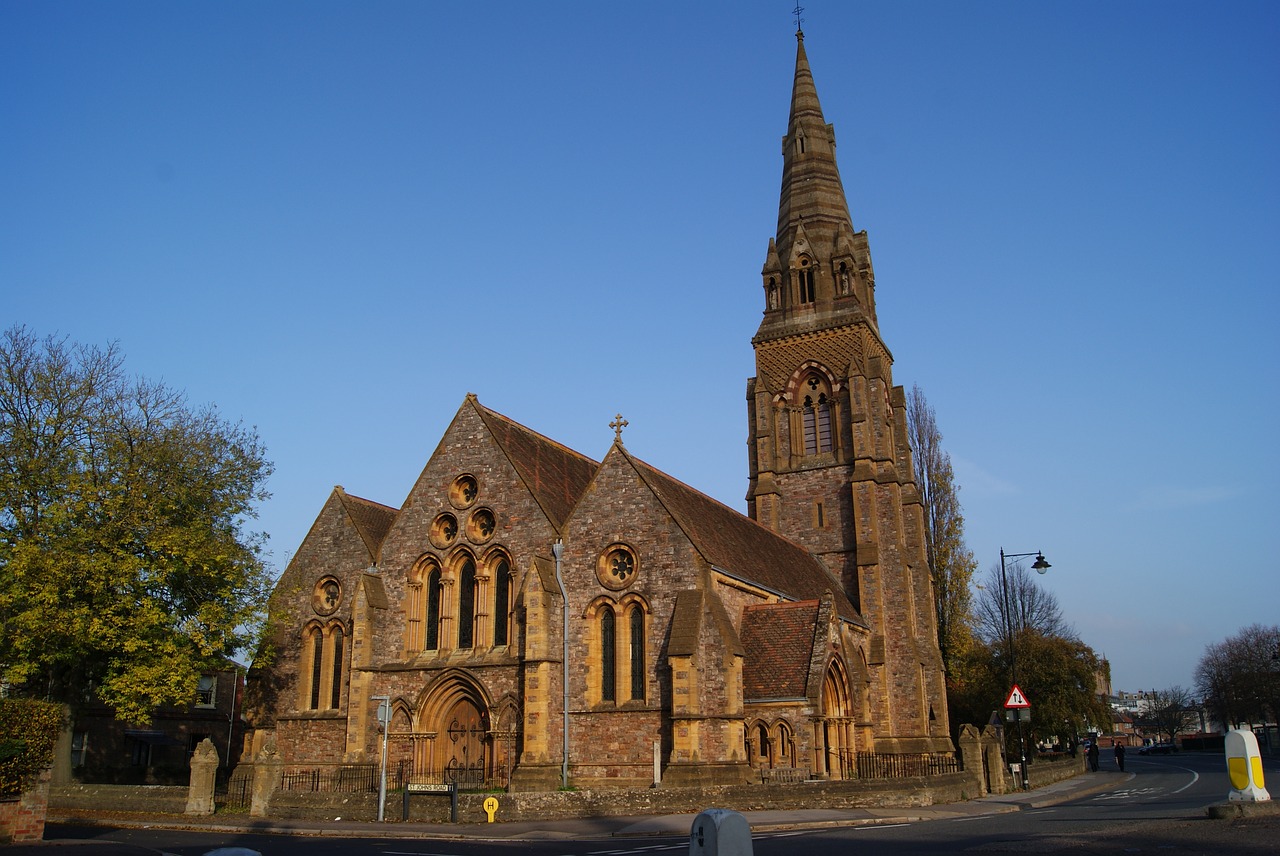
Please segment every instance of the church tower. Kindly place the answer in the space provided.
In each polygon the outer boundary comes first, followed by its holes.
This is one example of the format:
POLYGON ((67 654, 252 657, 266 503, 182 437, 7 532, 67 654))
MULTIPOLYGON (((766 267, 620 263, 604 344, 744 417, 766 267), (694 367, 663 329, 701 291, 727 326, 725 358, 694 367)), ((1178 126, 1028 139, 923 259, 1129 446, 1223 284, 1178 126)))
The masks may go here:
POLYGON ((873 630, 866 656, 874 720, 890 724, 890 733, 877 734, 875 751, 935 751, 948 748, 946 700, 929 571, 924 550, 923 517, 908 444, 904 390, 892 384, 892 357, 880 334, 875 307, 875 281, 866 231, 855 231, 836 161, 836 133, 824 117, 805 50, 803 33, 799 32, 788 130, 782 142, 783 168, 776 236, 769 241, 762 273, 763 318, 753 341, 757 375, 748 381, 750 483, 747 497, 750 516, 800 544, 825 562, 873 630))

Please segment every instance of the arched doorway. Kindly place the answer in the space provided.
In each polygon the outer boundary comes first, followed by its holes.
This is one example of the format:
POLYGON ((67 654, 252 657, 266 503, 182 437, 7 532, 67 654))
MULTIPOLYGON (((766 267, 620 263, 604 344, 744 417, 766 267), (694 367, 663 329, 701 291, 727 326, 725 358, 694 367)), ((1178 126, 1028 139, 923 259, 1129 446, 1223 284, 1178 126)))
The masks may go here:
POLYGON ((425 739, 417 742, 414 753, 415 779, 466 782, 474 785, 484 783, 491 750, 489 708, 482 689, 465 674, 455 673, 443 677, 428 691, 419 707, 417 730, 425 739))
POLYGON ((818 764, 819 772, 836 779, 852 778, 855 774, 854 743, 854 727, 847 675, 839 660, 832 660, 828 668, 823 682, 821 719, 816 725, 815 746, 819 752, 818 764))

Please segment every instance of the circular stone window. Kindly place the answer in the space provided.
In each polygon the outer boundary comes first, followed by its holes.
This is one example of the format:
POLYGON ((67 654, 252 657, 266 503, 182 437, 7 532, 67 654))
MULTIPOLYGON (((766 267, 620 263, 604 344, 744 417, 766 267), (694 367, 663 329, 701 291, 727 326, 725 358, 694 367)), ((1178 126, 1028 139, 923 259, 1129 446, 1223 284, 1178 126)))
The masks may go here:
POLYGON ((488 541, 494 534, 496 527, 494 512, 487 508, 479 508, 470 515, 467 525, 467 537, 472 542, 478 544, 488 541))
POLYGON ((324 577, 316 583, 312 596, 312 608, 318 615, 326 616, 336 612, 341 603, 342 593, 340 581, 333 577, 324 577))
POLYGON ((449 499, 456 508, 463 509, 470 507, 475 501, 478 495, 478 482, 474 476, 467 474, 456 478, 450 488, 449 493, 449 499))
POLYGON ((597 576, 602 585, 612 590, 619 590, 629 586, 636 580, 638 565, 635 553, 626 545, 616 544, 611 546, 602 553, 597 561, 597 576))
POLYGON ((456 517, 452 514, 447 512, 441 514, 434 520, 429 533, 429 539, 433 545, 442 548, 452 545, 456 539, 458 532, 458 525, 456 517))

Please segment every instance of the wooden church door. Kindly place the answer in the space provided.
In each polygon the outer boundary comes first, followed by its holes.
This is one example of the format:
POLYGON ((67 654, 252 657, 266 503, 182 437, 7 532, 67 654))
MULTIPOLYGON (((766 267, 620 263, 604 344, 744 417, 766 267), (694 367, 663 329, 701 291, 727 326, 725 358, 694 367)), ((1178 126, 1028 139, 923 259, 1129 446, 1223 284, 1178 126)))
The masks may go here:
POLYGON ((441 762, 447 780, 463 780, 471 782, 483 782, 485 770, 485 742, 487 729, 484 715, 469 698, 459 698, 442 718, 445 725, 443 740, 436 740, 442 752, 441 762))

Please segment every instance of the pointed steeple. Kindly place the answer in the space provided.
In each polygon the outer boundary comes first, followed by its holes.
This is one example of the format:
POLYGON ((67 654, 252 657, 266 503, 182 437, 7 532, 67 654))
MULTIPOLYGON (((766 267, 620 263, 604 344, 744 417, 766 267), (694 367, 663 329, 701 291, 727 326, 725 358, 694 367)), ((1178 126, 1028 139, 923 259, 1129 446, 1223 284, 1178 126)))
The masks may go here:
POLYGON ((835 129, 825 120, 805 49, 803 32, 798 31, 795 70, 787 131, 782 144, 783 166, 776 237, 771 240, 762 271, 766 312, 758 335, 773 338, 809 329, 866 322, 875 331, 874 279, 865 232, 855 232, 836 160, 835 129))
POLYGON ((845 195, 836 162, 834 127, 825 121, 813 76, 805 50, 803 32, 797 32, 797 54, 787 134, 783 142, 784 163, 776 242, 785 256, 789 255, 800 224, 804 223, 811 240, 820 237, 825 239, 820 246, 825 255, 829 251, 835 235, 842 228, 853 231, 845 195))

